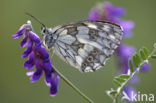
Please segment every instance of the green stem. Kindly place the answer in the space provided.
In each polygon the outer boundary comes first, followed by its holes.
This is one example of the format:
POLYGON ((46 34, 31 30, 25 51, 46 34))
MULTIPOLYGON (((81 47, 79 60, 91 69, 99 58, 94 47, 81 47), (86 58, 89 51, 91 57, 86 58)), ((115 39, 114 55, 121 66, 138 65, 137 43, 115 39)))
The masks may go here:
POLYGON ((118 100, 117 99, 119 98, 115 98, 113 102, 114 103, 118 103, 118 100))
POLYGON ((122 85, 119 90, 119 91, 114 99, 114 101, 116 101, 115 103, 117 103, 117 100, 118 97, 121 93, 124 88, 131 79, 139 72, 143 65, 147 63, 147 61, 151 58, 152 54, 153 56, 156 51, 156 48, 154 48, 151 54, 150 53, 150 57, 149 55, 146 60, 145 60, 140 64, 140 68, 139 66, 133 74, 132 72, 132 76, 124 83, 122 85))
POLYGON ((77 93, 82 97, 89 103, 94 103, 92 100, 83 93, 73 84, 71 83, 73 82, 71 82, 62 74, 53 66, 54 71, 58 74, 61 79, 66 83, 77 93))

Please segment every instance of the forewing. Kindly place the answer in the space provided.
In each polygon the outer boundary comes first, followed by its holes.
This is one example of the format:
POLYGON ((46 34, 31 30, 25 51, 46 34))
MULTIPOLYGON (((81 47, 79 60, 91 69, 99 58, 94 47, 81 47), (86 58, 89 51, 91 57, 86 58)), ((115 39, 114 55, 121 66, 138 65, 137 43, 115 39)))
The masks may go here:
POLYGON ((59 35, 55 44, 56 53, 64 60, 73 66, 77 68, 81 71, 86 72, 94 71, 105 65, 106 60, 112 55, 114 51, 118 46, 119 45, 121 40, 122 40, 122 31, 121 27, 115 24, 109 22, 99 21, 84 21, 80 22, 72 23, 60 26, 60 28, 55 31, 55 34, 59 35))

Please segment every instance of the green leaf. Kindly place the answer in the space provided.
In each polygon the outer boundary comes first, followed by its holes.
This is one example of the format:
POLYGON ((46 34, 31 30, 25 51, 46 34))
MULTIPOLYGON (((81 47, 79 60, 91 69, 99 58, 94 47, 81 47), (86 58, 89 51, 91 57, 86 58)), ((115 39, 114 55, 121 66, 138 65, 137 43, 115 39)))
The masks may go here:
POLYGON ((123 74, 119 76, 120 78, 125 79, 129 79, 130 77, 130 76, 126 74, 123 74))
POLYGON ((121 85, 118 81, 114 80, 113 79, 113 83, 120 87, 121 85))
POLYGON ((141 61, 141 60, 138 54, 135 55, 137 62, 137 64, 140 65, 141 61))
POLYGON ((131 59, 129 59, 129 68, 131 73, 135 72, 134 71, 133 66, 131 59))
POLYGON ((138 68, 138 62, 136 58, 136 54, 132 57, 133 63, 135 68, 138 68))
POLYGON ((148 49, 144 47, 143 50, 146 56, 148 57, 150 54, 148 49))
POLYGON ((124 83, 126 81, 124 79, 117 77, 116 77, 113 79, 121 83, 124 83))
POLYGON ((117 91, 115 90, 112 91, 111 90, 109 94, 113 96, 115 96, 117 93, 117 91))
POLYGON ((152 59, 156 59, 156 55, 152 55, 151 57, 152 59))
POLYGON ((142 49, 138 52, 140 52, 140 55, 143 60, 147 60, 146 59, 145 55, 142 49))

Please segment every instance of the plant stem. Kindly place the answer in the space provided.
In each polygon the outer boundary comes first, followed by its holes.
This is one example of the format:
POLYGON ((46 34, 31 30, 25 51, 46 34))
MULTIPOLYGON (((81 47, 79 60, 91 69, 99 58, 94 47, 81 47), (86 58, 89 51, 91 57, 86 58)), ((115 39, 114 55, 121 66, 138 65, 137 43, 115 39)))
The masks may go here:
POLYGON ((115 98, 113 102, 114 103, 118 103, 118 100, 117 99, 119 98, 115 98))
POLYGON ((82 97, 89 103, 94 103, 92 100, 83 93, 73 84, 71 83, 73 82, 71 82, 62 74, 53 66, 54 71, 55 71, 64 82, 68 84, 66 85, 68 85, 77 93, 82 97))

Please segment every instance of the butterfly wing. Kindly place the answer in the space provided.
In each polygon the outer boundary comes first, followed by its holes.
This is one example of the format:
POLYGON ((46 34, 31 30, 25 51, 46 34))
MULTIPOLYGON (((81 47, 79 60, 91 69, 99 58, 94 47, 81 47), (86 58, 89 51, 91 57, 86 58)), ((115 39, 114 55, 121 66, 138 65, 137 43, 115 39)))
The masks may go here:
POLYGON ((121 40, 122 40, 122 31, 121 27, 115 24, 109 22, 99 21, 80 21, 82 22, 77 22, 63 25, 56 29, 55 34, 59 35, 58 36, 57 40, 54 46, 56 53, 57 54, 64 60, 73 66, 77 68, 81 71, 86 72, 91 72, 96 70, 105 65, 106 60, 112 55, 114 51, 118 46, 119 45, 121 40))

